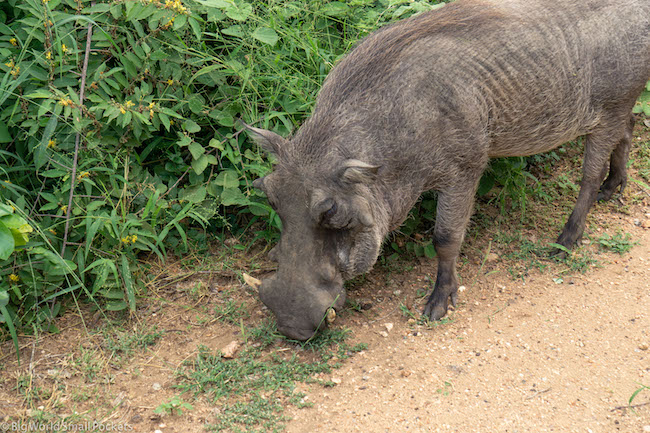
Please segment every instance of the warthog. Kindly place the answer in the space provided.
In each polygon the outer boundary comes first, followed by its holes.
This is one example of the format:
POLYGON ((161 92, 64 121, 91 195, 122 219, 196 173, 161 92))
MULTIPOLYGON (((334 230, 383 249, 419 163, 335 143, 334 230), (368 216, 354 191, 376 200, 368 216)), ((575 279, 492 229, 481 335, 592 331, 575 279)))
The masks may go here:
POLYGON ((608 200, 617 189, 626 186, 626 168, 633 125, 631 110, 650 74, 650 0, 457 0, 443 7, 390 25, 368 36, 331 71, 320 92, 312 115, 289 140, 269 131, 250 127, 249 132, 259 145, 275 155, 278 160, 273 172, 253 184, 264 191, 283 223, 280 243, 270 253, 279 264, 276 274, 262 282, 259 292, 261 299, 275 314, 280 332, 299 341, 310 338, 326 322, 322 319, 330 307, 341 308, 346 298, 343 281, 370 270, 378 257, 383 238, 403 221, 422 192, 433 189, 438 192, 437 213, 433 241, 439 259, 436 282, 423 313, 434 321, 446 315, 449 299, 455 305, 458 286, 455 265, 472 210, 477 185, 491 157, 524 156, 545 152, 579 136, 586 136, 583 177, 577 203, 556 243, 570 249, 583 234, 587 212, 598 197, 608 200))

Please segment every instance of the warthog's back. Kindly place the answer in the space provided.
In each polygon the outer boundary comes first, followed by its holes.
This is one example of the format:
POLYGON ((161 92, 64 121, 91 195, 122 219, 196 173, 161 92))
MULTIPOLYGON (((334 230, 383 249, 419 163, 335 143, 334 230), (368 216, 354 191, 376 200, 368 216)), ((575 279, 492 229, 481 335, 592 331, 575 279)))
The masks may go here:
MULTIPOLYGON (((453 131, 477 134, 476 146, 485 146, 484 152, 491 157, 533 154, 549 150, 568 140, 591 131, 608 108, 634 97, 650 74, 650 1, 644 0, 458 0, 434 12, 397 23, 369 36, 333 70, 322 89, 313 117, 296 138, 313 146, 339 142, 340 133, 359 143, 372 134, 379 152, 417 158, 430 165, 422 155, 423 142, 437 147, 426 151, 433 156, 446 141, 454 141, 453 131)), ((375 160, 372 150, 362 149, 361 153, 375 160)))

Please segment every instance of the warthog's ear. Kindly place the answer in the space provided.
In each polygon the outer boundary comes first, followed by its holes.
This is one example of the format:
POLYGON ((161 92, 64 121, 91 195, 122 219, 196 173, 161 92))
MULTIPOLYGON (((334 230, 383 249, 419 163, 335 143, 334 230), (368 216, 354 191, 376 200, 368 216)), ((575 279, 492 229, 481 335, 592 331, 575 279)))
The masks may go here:
POLYGON ((343 163, 343 167, 341 171, 341 178, 348 183, 370 183, 375 180, 380 166, 375 166, 356 159, 348 159, 343 163))
POLYGON ((272 131, 253 127, 242 122, 241 123, 247 131, 250 137, 264 150, 276 156, 283 154, 283 149, 287 144, 287 140, 272 131))

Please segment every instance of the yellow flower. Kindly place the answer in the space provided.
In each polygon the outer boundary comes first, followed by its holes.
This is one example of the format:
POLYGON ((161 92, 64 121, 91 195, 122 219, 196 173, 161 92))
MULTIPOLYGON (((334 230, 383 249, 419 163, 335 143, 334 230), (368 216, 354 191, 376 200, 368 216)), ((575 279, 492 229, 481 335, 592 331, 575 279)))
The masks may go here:
POLYGON ((64 45, 63 43, 61 48, 63 53, 67 53, 68 49, 65 44, 64 45))
POLYGON ((47 147, 50 148, 55 148, 56 146, 56 140, 52 139, 51 138, 48 142, 47 147))
POLYGON ((82 171, 77 177, 77 178, 79 181, 90 175, 91 174, 87 171, 82 171))
POLYGON ((130 239, 131 243, 135 243, 136 242, 138 238, 137 235, 132 235, 130 239))
POLYGON ((151 119, 154 115, 154 111, 153 110, 149 110, 150 115, 151 119))
POLYGON ((128 100, 125 104, 127 108, 129 108, 135 105, 131 100, 128 100))
POLYGON ((48 50, 46 53, 46 57, 49 61, 50 60, 52 59, 52 55, 51 51, 48 50))
POLYGON ((153 102, 151 102, 148 107, 151 110, 155 108, 155 103, 153 102))
POLYGON ((174 81, 173 79, 168 79, 167 81, 168 85, 173 85, 174 81))
POLYGON ((120 112, 123 114, 126 114, 126 110, 122 105, 120 108, 120 112))
POLYGON ((20 280, 19 279, 18 275, 12 273, 12 274, 9 275, 9 278, 10 282, 15 283, 16 283, 20 280))
POLYGON ((9 42, 14 46, 15 46, 19 45, 17 43, 17 39, 15 38, 11 38, 9 42))
POLYGON ((55 235, 57 234, 56 230, 52 229, 49 229, 49 232, 55 235))
POLYGON ((170 125, 174 125, 174 123, 175 123, 173 119, 170 119, 169 121, 170 125))
POLYGON ((64 205, 60 207, 60 209, 63 213, 67 213, 67 205, 64 205))
POLYGON ((16 65, 15 64, 13 60, 13 59, 8 62, 4 65, 10 68, 12 68, 16 65))
POLYGON ((20 68, 19 66, 15 66, 9 73, 15 77, 19 76, 20 68))

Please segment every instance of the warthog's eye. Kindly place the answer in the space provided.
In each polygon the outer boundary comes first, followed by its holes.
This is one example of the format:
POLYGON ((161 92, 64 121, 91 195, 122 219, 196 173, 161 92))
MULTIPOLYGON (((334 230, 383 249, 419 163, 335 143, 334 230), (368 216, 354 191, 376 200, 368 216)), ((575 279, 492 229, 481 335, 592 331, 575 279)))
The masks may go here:
POLYGON ((331 198, 327 198, 316 205, 312 210, 314 217, 318 223, 326 227, 331 226, 332 220, 337 213, 338 209, 338 205, 336 201, 331 198))
POLYGON ((338 209, 337 203, 334 201, 330 208, 322 214, 322 221, 327 221, 333 217, 336 213, 338 209))

